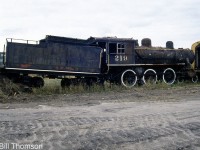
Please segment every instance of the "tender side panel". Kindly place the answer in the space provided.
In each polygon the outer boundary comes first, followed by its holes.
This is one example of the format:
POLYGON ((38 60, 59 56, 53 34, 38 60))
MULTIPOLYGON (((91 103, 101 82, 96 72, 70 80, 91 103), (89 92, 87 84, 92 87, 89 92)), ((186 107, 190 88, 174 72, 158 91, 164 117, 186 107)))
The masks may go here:
POLYGON ((7 69, 12 68, 23 69, 28 70, 28 69, 32 70, 45 71, 61 71, 71 73, 77 72, 78 73, 100 73, 101 53, 101 48, 99 48, 88 46, 78 46, 66 44, 54 43, 50 43, 45 46, 35 45, 30 44, 12 43, 7 43, 6 67, 7 69))

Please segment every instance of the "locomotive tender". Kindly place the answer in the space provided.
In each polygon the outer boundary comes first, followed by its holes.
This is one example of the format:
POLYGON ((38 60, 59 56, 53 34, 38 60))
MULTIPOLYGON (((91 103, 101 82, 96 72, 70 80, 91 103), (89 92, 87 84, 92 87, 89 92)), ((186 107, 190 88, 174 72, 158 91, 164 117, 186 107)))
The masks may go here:
POLYGON ((148 81, 157 82, 158 80, 162 80, 167 84, 173 84, 177 78, 178 79, 190 77, 192 78, 196 76, 196 75, 191 66, 195 59, 194 52, 188 49, 174 49, 172 41, 168 41, 166 44, 166 48, 158 47, 151 47, 151 39, 143 39, 140 47, 138 41, 130 38, 102 37, 104 38, 91 37, 86 40, 54 36, 46 36, 46 38, 34 43, 32 41, 26 40, 22 42, 14 39, 7 39, 6 46, 4 46, 4 52, 0 54, 0 63, 1 73, 12 79, 13 81, 27 84, 31 86, 40 87, 44 85, 43 77, 54 78, 61 78, 61 86, 67 86, 81 82, 89 84, 92 82, 96 82, 103 83, 105 80, 110 82, 122 84, 127 87, 131 87, 138 83, 144 84, 148 81), (31 75, 39 75, 33 77, 31 75))

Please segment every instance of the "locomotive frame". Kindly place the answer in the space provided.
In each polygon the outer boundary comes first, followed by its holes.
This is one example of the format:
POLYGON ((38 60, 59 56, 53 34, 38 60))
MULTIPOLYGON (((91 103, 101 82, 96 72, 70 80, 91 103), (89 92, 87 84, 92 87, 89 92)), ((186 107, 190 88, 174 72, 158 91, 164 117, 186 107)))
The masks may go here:
MULTIPOLYGON (((133 87, 136 83, 145 84, 149 81, 155 83, 159 80, 163 80, 167 84, 173 84, 176 79, 189 78, 194 78, 199 73, 198 70, 199 55, 195 56, 196 63, 195 64, 196 72, 191 66, 194 60, 194 54, 191 50, 185 49, 173 49, 173 42, 168 42, 167 48, 156 47, 152 47, 150 39, 144 39, 141 46, 139 46, 138 41, 131 38, 103 37, 104 38, 95 37, 91 37, 86 40, 54 36, 46 36, 46 38, 34 43, 29 40, 21 40, 7 39, 6 47, 4 45, 4 52, 0 53, 0 63, 1 73, 13 80, 15 82, 19 82, 36 87, 42 87, 44 83, 43 77, 54 78, 61 78, 61 86, 69 86, 72 84, 77 84, 81 82, 90 85, 94 82, 103 83, 104 81, 108 81, 112 83, 121 84, 127 87, 133 87), (38 75, 34 77, 31 77, 32 74, 38 75)), ((200 51, 198 46, 194 52, 200 51)))

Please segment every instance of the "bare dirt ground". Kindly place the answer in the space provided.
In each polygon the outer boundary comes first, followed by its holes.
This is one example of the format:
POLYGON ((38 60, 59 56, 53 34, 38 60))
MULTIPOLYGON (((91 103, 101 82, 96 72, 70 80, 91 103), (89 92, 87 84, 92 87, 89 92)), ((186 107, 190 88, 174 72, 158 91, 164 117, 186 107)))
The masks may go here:
POLYGON ((12 97, 9 99, 9 103, 0 104, 0 143, 36 144, 42 144, 44 150, 64 150, 69 149, 94 150, 108 149, 127 150, 186 150, 200 150, 200 85, 161 89, 136 88, 129 90, 125 90, 118 92, 110 92, 78 94, 71 94, 39 96, 28 94, 12 97))

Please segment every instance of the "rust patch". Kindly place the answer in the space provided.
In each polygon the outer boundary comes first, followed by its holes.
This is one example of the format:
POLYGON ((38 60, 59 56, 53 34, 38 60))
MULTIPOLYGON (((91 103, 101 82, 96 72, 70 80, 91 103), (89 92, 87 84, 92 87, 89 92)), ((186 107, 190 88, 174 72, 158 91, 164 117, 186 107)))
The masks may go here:
POLYGON ((32 65, 28 64, 21 64, 20 67, 23 68, 28 68, 32 65))

